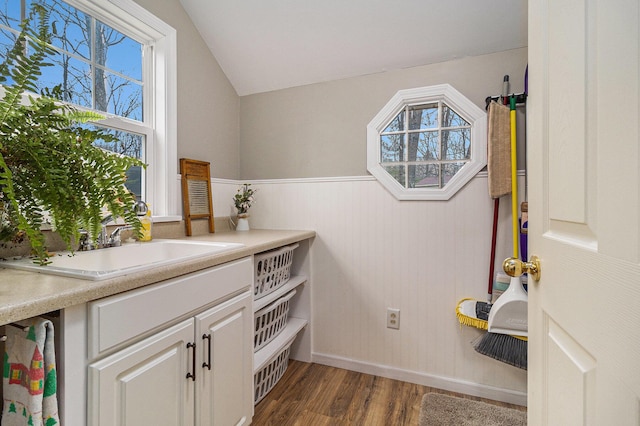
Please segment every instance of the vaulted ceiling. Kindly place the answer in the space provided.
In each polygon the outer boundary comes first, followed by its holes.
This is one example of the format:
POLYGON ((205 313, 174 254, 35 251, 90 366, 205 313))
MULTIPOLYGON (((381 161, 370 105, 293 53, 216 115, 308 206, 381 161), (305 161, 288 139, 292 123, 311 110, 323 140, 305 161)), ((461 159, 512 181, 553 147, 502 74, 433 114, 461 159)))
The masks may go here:
POLYGON ((527 0, 240 0, 180 0, 235 89, 240 96, 309 84, 435 63, 462 57, 480 55, 527 46, 527 0))

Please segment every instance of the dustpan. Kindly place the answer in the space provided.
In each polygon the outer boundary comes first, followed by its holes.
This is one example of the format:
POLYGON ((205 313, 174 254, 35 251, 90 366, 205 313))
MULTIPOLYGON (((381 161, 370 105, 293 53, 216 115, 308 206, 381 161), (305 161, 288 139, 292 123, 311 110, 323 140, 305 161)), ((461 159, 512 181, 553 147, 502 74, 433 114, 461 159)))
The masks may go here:
POLYGON ((508 288, 496 301, 491 308, 488 319, 488 331, 492 333, 498 333, 516 336, 528 337, 528 308, 527 310, 528 297, 527 293, 524 289, 520 277, 511 277, 510 284, 508 288))
MULTIPOLYGON (((507 335, 528 337, 528 311, 527 306, 528 296, 521 282, 520 277, 512 277, 508 288, 494 303, 488 316, 488 331, 492 333, 509 334, 507 335)), ((510 98, 511 132, 511 139, 512 205, 513 245, 513 257, 518 259, 519 234, 518 211, 517 170, 516 137, 516 125, 515 96, 510 98)))

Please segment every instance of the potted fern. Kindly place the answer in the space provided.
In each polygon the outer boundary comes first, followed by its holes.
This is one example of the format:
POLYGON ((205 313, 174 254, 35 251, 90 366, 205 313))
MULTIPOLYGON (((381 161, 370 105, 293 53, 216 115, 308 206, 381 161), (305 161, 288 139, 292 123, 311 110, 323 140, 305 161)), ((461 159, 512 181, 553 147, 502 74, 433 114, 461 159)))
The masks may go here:
POLYGON ((0 104, 0 241, 18 241, 27 238, 37 262, 46 265, 48 256, 42 226, 48 216, 53 230, 60 235, 69 249, 73 250, 72 243, 78 240, 80 229, 85 229, 93 240, 100 233, 103 208, 107 208, 113 217, 123 217, 139 234, 140 224, 132 208, 136 198, 125 188, 126 172, 131 166, 145 166, 139 160, 107 152, 93 145, 97 139, 112 143, 115 139, 109 134, 100 130, 90 130, 81 124, 102 119, 99 114, 80 110, 58 101, 59 88, 46 89, 38 96, 26 94, 36 92, 36 83, 42 67, 47 66, 46 57, 56 52, 49 46, 48 11, 37 4, 32 7, 28 18, 22 24, 20 34, 0 65, 0 94, 4 91, 0 104), (24 43, 29 43, 30 53, 25 55, 24 43), (34 28, 30 22, 37 22, 34 28))

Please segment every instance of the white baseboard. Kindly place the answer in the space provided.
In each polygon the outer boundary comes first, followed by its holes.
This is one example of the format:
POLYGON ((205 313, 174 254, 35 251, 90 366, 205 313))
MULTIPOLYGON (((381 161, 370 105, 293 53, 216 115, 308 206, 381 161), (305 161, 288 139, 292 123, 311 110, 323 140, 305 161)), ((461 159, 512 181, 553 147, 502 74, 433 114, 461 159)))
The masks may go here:
POLYGON ((527 406, 527 394, 522 392, 488 386, 466 381, 445 377, 416 372, 387 366, 368 363, 336 356, 317 353, 312 353, 312 362, 320 364, 378 376, 403 381, 450 391, 523 406, 527 406))

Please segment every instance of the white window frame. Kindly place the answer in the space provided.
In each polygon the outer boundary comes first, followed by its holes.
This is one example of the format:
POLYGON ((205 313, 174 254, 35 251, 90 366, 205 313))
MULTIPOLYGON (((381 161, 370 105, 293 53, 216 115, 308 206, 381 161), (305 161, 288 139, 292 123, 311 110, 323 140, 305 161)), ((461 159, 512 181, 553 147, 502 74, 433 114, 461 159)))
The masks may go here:
POLYGON ((402 90, 398 91, 372 120, 367 127, 367 169, 377 180, 399 200, 448 200, 456 193, 471 179, 486 166, 487 158, 487 120, 486 113, 449 84, 431 86, 402 90), (468 122, 471 126, 471 159, 441 188, 406 188, 402 185, 381 166, 380 135, 394 118, 407 106, 412 106, 432 103, 442 101, 468 122))
POLYGON ((88 13, 126 35, 131 36, 147 45, 151 45, 154 51, 144 50, 145 55, 152 55, 151 66, 144 67, 144 83, 150 87, 144 93, 153 92, 153 99, 144 99, 144 126, 137 125, 130 120, 111 116, 102 122, 112 127, 137 133, 145 134, 146 138, 144 161, 148 164, 145 174, 145 201, 151 205, 154 220, 164 221, 181 220, 181 215, 178 210, 177 173, 177 37, 175 29, 158 18, 132 0, 64 0, 69 4, 88 13), (148 132, 148 125, 153 129, 153 135, 148 132))

